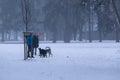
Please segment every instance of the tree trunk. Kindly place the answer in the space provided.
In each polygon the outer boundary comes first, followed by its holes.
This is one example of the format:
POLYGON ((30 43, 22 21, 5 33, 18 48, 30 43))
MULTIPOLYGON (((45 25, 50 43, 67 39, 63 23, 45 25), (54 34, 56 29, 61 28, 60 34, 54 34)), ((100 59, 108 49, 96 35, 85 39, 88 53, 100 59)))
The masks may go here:
POLYGON ((88 21, 89 31, 89 42, 91 43, 92 42, 91 31, 91 1, 89 1, 89 17, 88 21))
POLYGON ((73 40, 76 40, 77 35, 77 31, 75 30, 73 30, 73 40))
POLYGON ((14 40, 18 41, 16 40, 18 40, 18 33, 19 32, 15 31, 14 40))
POLYGON ((5 41, 4 38, 4 31, 2 31, 2 40, 0 41, 4 42, 5 41))
POLYGON ((30 24, 31 18, 31 0, 21 0, 22 13, 24 24, 25 22, 25 30, 27 33, 28 29, 28 25, 30 24))
POLYGON ((119 42, 119 29, 117 24, 115 25, 114 25, 116 29, 115 31, 116 35, 116 42, 119 42))
POLYGON ((116 34, 116 42, 119 42, 119 31, 117 29, 116 34))
POLYGON ((120 27, 120 16, 118 12, 117 8, 115 4, 115 0, 112 0, 113 9, 116 17, 116 19, 120 27))
POLYGON ((120 27, 117 27, 120 26, 120 16, 118 12, 117 8, 115 4, 115 0, 112 0, 112 4, 113 8, 116 18, 116 20, 118 24, 118 26, 116 25, 115 24, 116 32, 116 42, 119 42, 119 29, 120 27))
POLYGON ((99 29, 99 42, 102 42, 102 32, 100 26, 99 29))
POLYGON ((71 31, 69 27, 67 27, 64 32, 64 42, 66 43, 70 43, 71 35, 71 31))
POLYGON ((53 43, 56 43, 57 39, 57 34, 55 29, 53 32, 53 43))
POLYGON ((82 36, 83 32, 82 31, 82 27, 80 27, 79 30, 79 41, 82 41, 82 36))

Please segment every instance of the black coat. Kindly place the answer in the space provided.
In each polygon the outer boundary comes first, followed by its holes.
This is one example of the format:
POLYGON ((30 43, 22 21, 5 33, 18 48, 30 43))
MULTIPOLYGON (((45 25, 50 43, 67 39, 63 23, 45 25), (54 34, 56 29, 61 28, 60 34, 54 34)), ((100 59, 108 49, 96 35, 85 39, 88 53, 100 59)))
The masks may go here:
POLYGON ((39 44, 39 40, 37 35, 36 37, 34 34, 33 39, 33 48, 38 48, 39 44))

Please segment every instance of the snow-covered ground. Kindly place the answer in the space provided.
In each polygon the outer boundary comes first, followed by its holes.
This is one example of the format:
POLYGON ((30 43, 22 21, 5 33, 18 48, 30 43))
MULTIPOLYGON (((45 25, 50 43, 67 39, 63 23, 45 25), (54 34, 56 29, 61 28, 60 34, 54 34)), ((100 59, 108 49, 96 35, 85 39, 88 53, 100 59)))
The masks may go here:
POLYGON ((115 43, 111 42, 113 43, 69 43, 43 43, 39 45, 41 48, 45 48, 47 46, 51 47, 53 55, 53 57, 47 58, 41 58, 37 55, 34 59, 29 59, 25 61, 23 59, 23 51, 23 44, 0 44, 0 80, 119 80, 120 78, 120 43, 115 43))

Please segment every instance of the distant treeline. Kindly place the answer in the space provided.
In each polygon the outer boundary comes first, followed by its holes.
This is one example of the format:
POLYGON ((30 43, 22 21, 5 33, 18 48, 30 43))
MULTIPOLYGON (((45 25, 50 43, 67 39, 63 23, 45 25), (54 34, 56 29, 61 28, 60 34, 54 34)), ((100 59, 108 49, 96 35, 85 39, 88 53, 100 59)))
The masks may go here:
POLYGON ((23 36, 22 36, 24 31, 31 31, 40 33, 40 40, 44 40, 53 41, 54 43, 57 41, 63 41, 67 43, 68 43, 72 40, 78 40, 80 41, 85 40, 89 40, 89 42, 92 42, 92 40, 98 40, 102 43, 102 40, 116 40, 116 42, 119 42, 120 21, 120 0, 0 0, 0 39, 1 41, 10 40, 19 40, 23 38, 23 36))

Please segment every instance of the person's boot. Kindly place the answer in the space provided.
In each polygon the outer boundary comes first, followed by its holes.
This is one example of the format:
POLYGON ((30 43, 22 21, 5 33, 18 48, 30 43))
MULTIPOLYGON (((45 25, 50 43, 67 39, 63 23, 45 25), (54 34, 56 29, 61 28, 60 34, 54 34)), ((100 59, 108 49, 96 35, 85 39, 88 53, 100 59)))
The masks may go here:
POLYGON ((31 56, 31 58, 34 58, 33 53, 32 51, 31 56))
POLYGON ((35 50, 35 55, 37 55, 36 52, 36 47, 35 50))
POLYGON ((29 58, 30 57, 29 52, 28 53, 27 57, 29 58))
POLYGON ((36 58, 33 56, 31 56, 31 58, 36 58))
POLYGON ((31 56, 28 55, 27 57, 29 58, 31 56))

